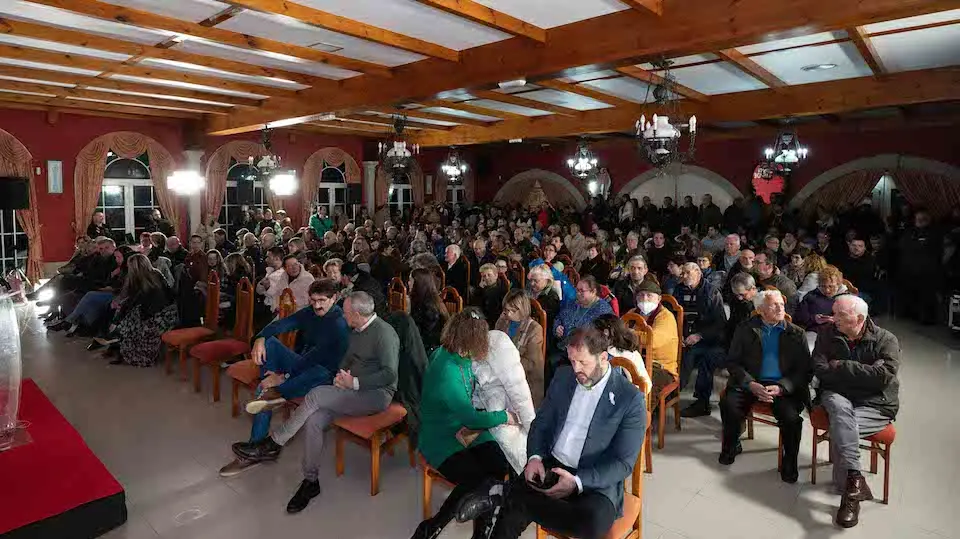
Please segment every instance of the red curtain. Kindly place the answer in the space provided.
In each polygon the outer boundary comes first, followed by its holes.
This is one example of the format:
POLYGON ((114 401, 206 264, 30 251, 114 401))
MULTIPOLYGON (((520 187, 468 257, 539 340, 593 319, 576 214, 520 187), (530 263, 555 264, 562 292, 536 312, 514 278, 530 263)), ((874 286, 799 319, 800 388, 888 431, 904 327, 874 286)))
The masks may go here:
POLYGON ((934 217, 943 217, 950 214, 953 208, 960 206, 960 178, 949 178, 943 175, 925 171, 912 169, 896 170, 893 175, 896 187, 913 207, 923 207, 929 210, 934 217))
POLYGON ((346 184, 360 184, 362 180, 362 174, 357 161, 345 151, 336 147, 328 147, 316 151, 305 162, 303 173, 300 179, 302 226, 308 226, 310 217, 315 211, 315 202, 324 164, 333 167, 338 167, 344 164, 346 184))
POLYGON ((847 204, 855 205, 870 194, 885 171, 874 170, 859 170, 833 180, 821 187, 805 200, 802 207, 802 214, 807 215, 812 215, 816 213, 817 208, 822 206, 828 213, 835 213, 837 209, 847 204))

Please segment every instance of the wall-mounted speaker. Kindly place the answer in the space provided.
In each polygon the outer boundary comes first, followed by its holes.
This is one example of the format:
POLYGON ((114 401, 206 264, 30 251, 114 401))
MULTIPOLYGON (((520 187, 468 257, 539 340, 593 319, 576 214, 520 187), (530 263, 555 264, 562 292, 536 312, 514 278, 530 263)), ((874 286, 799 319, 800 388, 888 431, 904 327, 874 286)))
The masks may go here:
POLYGON ((362 204, 362 184, 348 184, 348 203, 352 205, 353 204, 362 204))
POLYGON ((4 177, 0 177, 0 209, 5 210, 21 210, 30 209, 29 188, 29 180, 24 178, 4 177))

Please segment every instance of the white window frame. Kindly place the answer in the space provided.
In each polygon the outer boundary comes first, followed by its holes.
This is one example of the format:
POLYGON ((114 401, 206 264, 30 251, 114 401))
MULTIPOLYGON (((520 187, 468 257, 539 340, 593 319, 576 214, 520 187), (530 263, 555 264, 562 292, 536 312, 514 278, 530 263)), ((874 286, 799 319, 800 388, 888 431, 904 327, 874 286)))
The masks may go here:
MULTIPOLYGON (((159 204, 157 203, 155 190, 153 191, 152 202, 151 206, 135 206, 134 201, 134 187, 137 186, 155 187, 151 179, 128 179, 104 178, 101 188, 101 195, 104 188, 113 187, 123 190, 124 204, 124 222, 123 231, 124 235, 129 234, 137 239, 135 220, 136 211, 142 211, 148 208, 155 209, 159 209, 159 204)), ((109 230, 114 234, 121 229, 119 227, 113 227, 109 230)), ((100 204, 101 200, 98 198, 97 210, 104 207, 100 204)), ((109 208, 115 208, 120 206, 109 206, 109 208)))
POLYGON ((26 240, 26 233, 22 230, 16 214, 14 210, 0 210, 0 266, 4 275, 11 270, 17 268, 25 267, 27 262, 28 250, 19 251, 16 249, 17 239, 21 236, 26 240), (7 230, 6 223, 8 218, 7 213, 9 211, 13 224, 13 231, 7 230), (12 252, 8 252, 6 248, 8 236, 13 238, 13 248, 12 252))
MULTIPOLYGON (((269 208, 269 204, 267 200, 266 192, 263 190, 262 202, 249 204, 228 204, 228 199, 227 192, 225 189, 223 202, 218 216, 216 225, 224 230, 227 234, 227 239, 231 241, 235 240, 235 232, 233 222, 233 216, 230 212, 230 208, 238 208, 234 211, 241 211, 245 205, 249 209, 254 209, 258 208, 262 210, 269 208), (220 222, 220 215, 226 213, 226 222, 220 222), (225 208, 228 211, 224 212, 225 208)), ((259 180, 254 180, 254 191, 256 194, 256 189, 266 189, 263 182, 259 180)), ((238 181, 229 179, 226 183, 227 189, 232 188, 237 188, 238 181)))
POLYGON ((388 188, 387 202, 391 212, 395 210, 399 213, 403 212, 404 208, 412 208, 414 204, 413 201, 413 192, 412 185, 408 184, 395 184, 388 188), (390 191, 391 187, 393 190, 393 195, 397 195, 397 201, 392 200, 393 197, 390 191), (406 197, 402 196, 402 192, 406 192, 409 194, 406 197))
POLYGON ((458 204, 465 204, 466 200, 466 190, 464 185, 460 184, 447 184, 447 197, 446 201, 450 203, 454 207, 458 204))
POLYGON ((328 169, 336 170, 341 176, 343 180, 342 182, 322 182, 318 183, 317 193, 314 198, 314 212, 316 212, 316 208, 322 205, 328 209, 328 216, 334 217, 336 208, 341 208, 345 217, 352 218, 350 210, 349 197, 349 190, 346 176, 344 172, 338 168, 330 166, 325 164, 324 168, 320 171, 320 178, 322 181, 323 172, 328 169), (327 190, 327 202, 321 204, 319 195, 322 190, 327 190), (340 203, 336 203, 336 192, 342 189, 344 202, 340 203))

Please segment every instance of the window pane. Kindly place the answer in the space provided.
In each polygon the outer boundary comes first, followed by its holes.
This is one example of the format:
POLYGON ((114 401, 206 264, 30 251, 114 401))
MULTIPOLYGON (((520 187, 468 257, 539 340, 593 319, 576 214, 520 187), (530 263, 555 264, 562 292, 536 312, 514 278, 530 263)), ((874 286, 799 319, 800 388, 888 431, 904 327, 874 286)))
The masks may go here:
POLYGON ((400 190, 395 188, 389 198, 389 202, 392 204, 396 204, 399 200, 399 196, 400 190))
POLYGON ((107 208, 105 211, 106 222, 109 228, 118 228, 122 230, 125 226, 125 212, 123 208, 107 208))
POLYGON ((327 167, 322 170, 320 179, 321 183, 345 183, 344 173, 340 169, 331 167, 327 167))
POLYGON ((338 204, 344 204, 346 201, 346 188, 335 188, 335 202, 338 204))
POLYGON ((105 207, 122 207, 124 204, 124 190, 122 186, 104 186, 102 191, 105 207))
POLYGON ((321 204, 325 204, 329 203, 329 188, 323 188, 318 189, 318 202, 321 204))
POLYGON ((13 234, 15 231, 15 211, 2 211, 0 214, 0 222, 2 222, 0 230, 2 230, 3 234, 13 234))
POLYGON ((226 204, 233 205, 237 204, 237 187, 227 187, 226 194, 226 204))
POLYGON ((153 205, 153 188, 150 186, 141 186, 137 185, 133 187, 133 194, 134 206, 139 206, 141 207, 153 205))
POLYGON ((134 226, 138 228, 143 228, 147 226, 148 222, 148 217, 153 211, 149 209, 135 209, 134 214, 134 226))
POLYGON ((254 199, 256 204, 260 206, 264 206, 264 190, 261 186, 254 189, 254 199))

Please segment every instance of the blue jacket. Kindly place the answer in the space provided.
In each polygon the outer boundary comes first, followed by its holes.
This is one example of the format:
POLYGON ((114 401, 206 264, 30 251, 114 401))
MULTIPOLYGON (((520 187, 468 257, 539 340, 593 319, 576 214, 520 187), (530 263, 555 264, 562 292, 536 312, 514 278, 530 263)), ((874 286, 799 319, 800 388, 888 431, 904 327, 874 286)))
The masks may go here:
POLYGON ((312 306, 306 307, 285 318, 276 320, 267 325, 257 337, 270 338, 291 331, 298 331, 296 351, 301 355, 301 360, 291 371, 289 380, 276 387, 281 395, 294 394, 304 394, 314 387, 322 383, 336 373, 349 344, 349 330, 341 308, 335 304, 324 317, 317 317, 312 306))
MULTIPOLYGON (((560 303, 561 307, 566 306, 574 302, 576 298, 576 290, 575 285, 570 283, 569 279, 561 272, 554 268, 552 264, 548 264, 551 270, 552 275, 557 282, 561 283, 561 289, 562 295, 560 303)), ((530 262, 529 267, 531 268, 542 265, 547 263, 541 258, 539 258, 530 262)))
POLYGON ((610 302, 599 297, 589 308, 584 308, 574 301, 566 305, 562 305, 554 320, 551 330, 554 335, 558 326, 564 326, 563 337, 556 341, 557 347, 562 350, 564 350, 569 337, 576 328, 585 326, 604 314, 609 314, 613 312, 610 302))
MULTIPOLYGON (((618 517, 622 516, 624 481, 632 472, 644 441, 646 425, 646 413, 644 395, 616 368, 611 374, 595 412, 591 421, 575 475, 580 478, 584 491, 596 491, 610 499, 617 511, 618 517)), ((578 383, 571 368, 563 367, 558 370, 552 382, 532 424, 527 439, 527 455, 550 456, 565 422, 578 383)))

